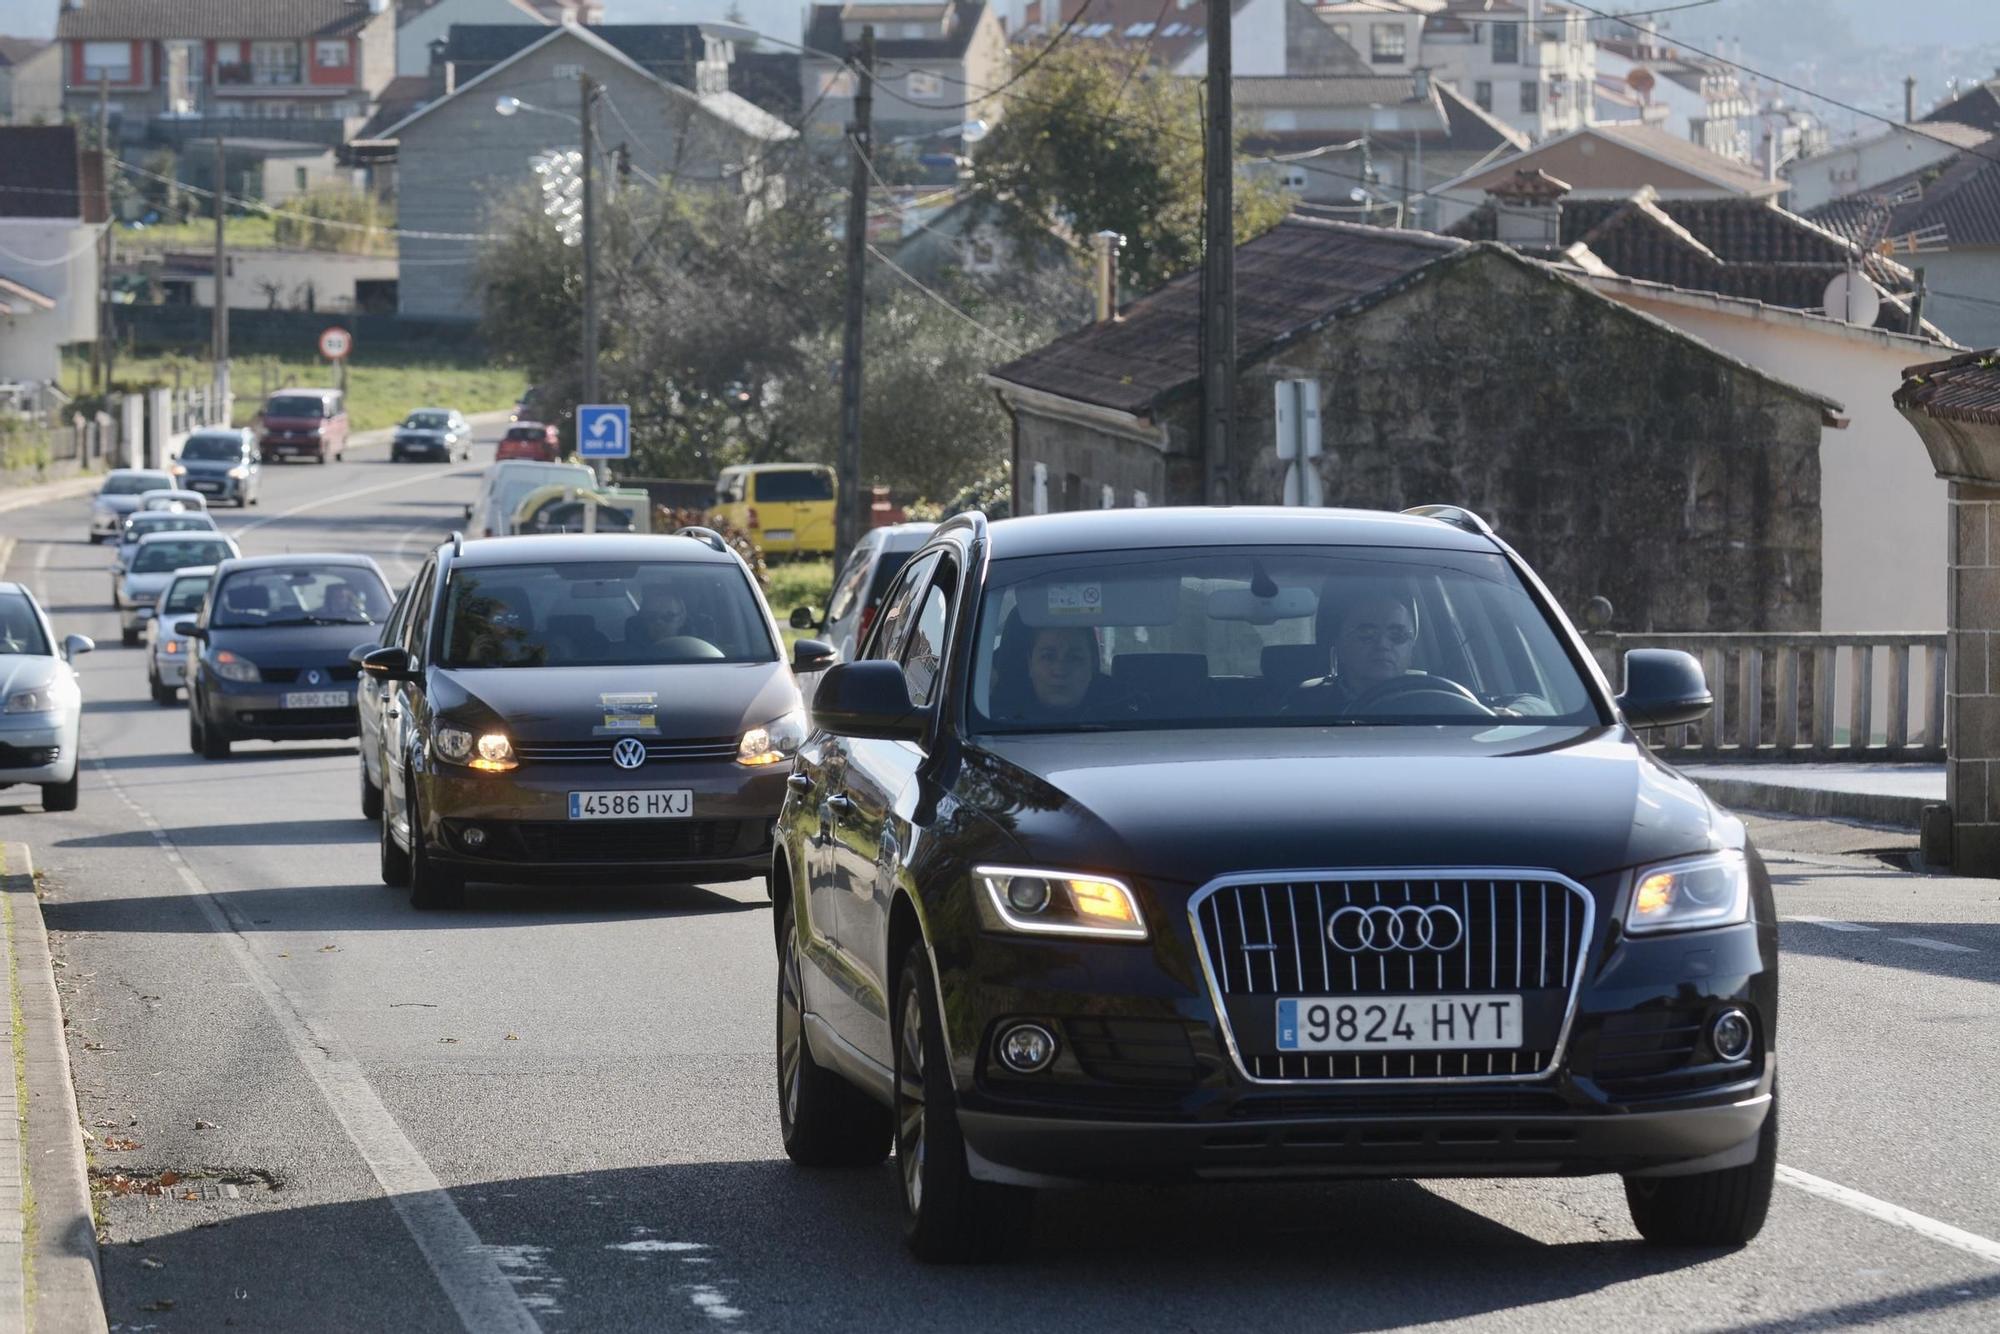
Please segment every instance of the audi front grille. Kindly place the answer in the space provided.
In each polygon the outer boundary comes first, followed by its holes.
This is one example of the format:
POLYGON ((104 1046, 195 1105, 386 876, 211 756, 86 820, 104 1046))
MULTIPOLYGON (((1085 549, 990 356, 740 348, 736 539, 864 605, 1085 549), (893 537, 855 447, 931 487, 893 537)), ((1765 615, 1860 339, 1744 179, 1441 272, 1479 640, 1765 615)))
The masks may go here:
POLYGON ((1547 1076, 1561 1056, 1575 1008, 1595 916, 1595 899, 1582 887, 1553 873, 1483 869, 1304 873, 1224 877, 1198 891, 1189 902, 1194 932, 1224 1038, 1243 1075, 1255 1082, 1364 1082, 1484 1079, 1530 1080, 1547 1076), (1368 1001, 1398 996, 1521 995, 1524 1047, 1514 1050, 1429 1050, 1417 1052, 1280 1053, 1276 1045, 1276 1000, 1280 997, 1368 1001))

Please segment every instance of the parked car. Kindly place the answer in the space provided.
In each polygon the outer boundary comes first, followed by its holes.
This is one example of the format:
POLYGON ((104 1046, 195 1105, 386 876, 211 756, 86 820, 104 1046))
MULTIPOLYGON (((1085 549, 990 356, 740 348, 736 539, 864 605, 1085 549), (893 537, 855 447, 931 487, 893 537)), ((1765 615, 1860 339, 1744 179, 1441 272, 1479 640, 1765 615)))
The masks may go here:
POLYGON ((179 620, 174 630, 201 645, 188 667, 189 748, 206 759, 226 758, 237 740, 343 739, 358 735, 354 685, 358 671, 348 655, 355 645, 377 640, 392 601, 377 565, 367 556, 331 553, 273 555, 229 560, 219 564, 198 618, 179 620))
MULTIPOLYGON (((825 612, 817 616, 807 606, 792 609, 789 622, 794 629, 812 629, 835 649, 839 661, 853 660, 857 645, 866 637, 891 582, 907 561, 928 539, 937 526, 926 521, 876 527, 863 534, 836 578, 825 612)), ((809 701, 816 681, 802 683, 809 701)))
POLYGON ((559 433, 555 425, 536 422, 518 422, 508 428, 497 445, 495 461, 524 460, 554 463, 562 457, 559 433))
POLYGON ((247 428, 205 428, 189 436, 171 470, 177 482, 211 502, 232 502, 239 508, 258 503, 261 491, 261 457, 254 433, 247 428))
MULTIPOLYGON (((709 529, 690 529, 677 536, 560 535, 441 545, 417 577, 398 640, 362 658, 365 673, 388 684, 379 765, 382 875, 388 885, 408 884, 415 907, 458 905, 467 881, 579 880, 634 876, 652 881, 757 875, 769 867, 771 826, 806 719, 767 606, 743 560, 709 529)), ((808 640, 795 648, 797 666, 821 666, 826 646, 808 640)))
POLYGON ((129 648, 139 643, 163 593, 177 571, 194 566, 211 566, 241 554, 234 540, 220 533, 150 532, 141 537, 117 588, 123 645, 129 648))
POLYGON ((68 635, 58 644, 52 626, 31 592, 22 584, 0 581, 0 789, 17 784, 38 784, 45 811, 75 811, 79 797, 81 691, 72 660, 94 648, 93 640, 79 634, 68 635))
POLYGON ((205 512, 207 508, 206 497, 198 492, 176 486, 148 491, 141 495, 135 512, 142 513, 158 511, 169 512, 205 512))
POLYGON ((136 469, 115 469, 109 473, 93 499, 88 537, 93 546, 107 538, 116 539, 121 532, 125 519, 138 509, 140 495, 174 486, 173 478, 165 471, 136 469))
POLYGON ((186 670, 194 642, 174 629, 180 618, 197 616, 213 577, 215 566, 205 565, 185 568, 175 572, 158 602, 151 623, 152 640, 147 657, 149 694, 156 704, 164 707, 177 704, 179 688, 186 683, 186 670))
POLYGON ((594 489, 598 483, 590 467, 578 464, 556 464, 511 460, 492 464, 485 471, 473 502, 467 506, 468 535, 475 538, 506 536, 512 533, 512 522, 521 501, 538 488, 554 485, 574 486, 594 489))
POLYGON ((835 534, 835 481, 832 469, 821 465, 797 464, 755 464, 724 468, 717 481, 715 507, 724 524, 747 531, 768 556, 832 552, 835 534))
POLYGON ((469 459, 473 433, 466 419, 455 409, 435 408, 420 408, 412 411, 396 429, 392 438, 390 457, 393 463, 408 459, 433 459, 450 463, 454 458, 469 459))
POLYGON ((1633 650, 1615 699, 1581 638, 1520 557, 1469 512, 1433 507, 1407 514, 1256 508, 1122 510, 945 523, 900 575, 858 657, 822 677, 775 850, 778 1119, 789 1155, 804 1165, 874 1162, 894 1150, 908 1244, 929 1260, 978 1259, 1022 1240, 1036 1185, 1080 1181, 1622 1174, 1633 1222, 1655 1244, 1741 1245, 1762 1227, 1776 1171, 1778 947, 1771 883, 1743 825, 1651 753, 1637 729, 1698 720, 1711 706, 1699 663, 1681 652, 1633 650))
POLYGON ((205 512, 167 511, 148 511, 136 513, 127 519, 112 559, 111 582, 111 605, 116 609, 120 604, 120 583, 140 540, 149 534, 165 532, 198 533, 213 533, 219 530, 212 517, 205 512))
POLYGON ((389 615, 376 636, 354 646, 348 655, 357 672, 356 700, 359 770, 360 806, 362 818, 375 822, 381 819, 384 748, 389 733, 387 713, 395 694, 397 684, 360 670, 365 657, 386 645, 404 644, 409 632, 407 621, 417 582, 412 580, 395 597, 389 615))
POLYGON ((265 459, 308 458, 320 464, 343 459, 350 430, 343 395, 336 389, 286 388, 269 395, 258 415, 258 441, 265 459))

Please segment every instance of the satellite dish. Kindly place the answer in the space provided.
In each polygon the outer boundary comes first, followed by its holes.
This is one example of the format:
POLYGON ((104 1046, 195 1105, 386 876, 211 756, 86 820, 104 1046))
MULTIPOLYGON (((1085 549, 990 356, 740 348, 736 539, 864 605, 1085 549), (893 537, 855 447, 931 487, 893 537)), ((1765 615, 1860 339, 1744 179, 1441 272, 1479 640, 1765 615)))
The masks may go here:
POLYGON ((1645 67, 1635 67, 1626 74, 1625 81, 1630 89, 1644 98, 1656 87, 1656 77, 1645 67))
POLYGON ((1823 296, 1823 311, 1830 318, 1863 327, 1872 327, 1880 310, 1881 298, 1873 283, 1858 271, 1850 270, 1837 275, 1828 283, 1823 296))

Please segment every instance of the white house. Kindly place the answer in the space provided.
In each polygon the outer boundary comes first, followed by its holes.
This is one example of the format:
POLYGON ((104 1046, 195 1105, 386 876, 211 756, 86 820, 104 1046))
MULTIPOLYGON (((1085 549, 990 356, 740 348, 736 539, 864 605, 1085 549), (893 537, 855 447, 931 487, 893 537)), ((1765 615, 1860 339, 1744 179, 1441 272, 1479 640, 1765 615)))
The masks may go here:
POLYGON ((83 150, 74 126, 0 126, 0 307, 0 382, 38 384, 59 381, 63 346, 96 339, 98 330, 98 245, 108 221, 101 155, 83 150))
POLYGON ((1597 42, 1598 106, 1604 119, 1643 119, 1725 158, 1748 162, 1756 156, 1758 146, 1754 137, 1756 107, 1740 76, 1726 65, 1684 56, 1653 38, 1610 39, 1597 42), (1624 114, 1624 104, 1603 95, 1607 84, 1625 90, 1639 104, 1639 115, 1624 114))
POLYGON ((1894 126, 1878 134, 1834 147, 1822 153, 1792 162, 1783 172, 1791 184, 1787 202, 1794 211, 1806 212, 1839 198, 1859 193, 1954 158, 1962 150, 1979 146, 1992 137, 1986 130, 1950 122, 1932 122, 1909 126, 1894 126))

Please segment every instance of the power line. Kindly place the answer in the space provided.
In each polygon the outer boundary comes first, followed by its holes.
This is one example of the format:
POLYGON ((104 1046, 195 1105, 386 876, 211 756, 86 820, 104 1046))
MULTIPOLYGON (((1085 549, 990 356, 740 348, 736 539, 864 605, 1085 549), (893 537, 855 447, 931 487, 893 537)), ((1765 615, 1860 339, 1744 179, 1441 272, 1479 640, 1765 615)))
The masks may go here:
MULTIPOLYGON (((494 234, 441 232, 399 228, 392 225, 369 224, 320 217, 276 208, 259 201, 225 194, 222 196, 225 203, 280 219, 288 219, 302 224, 421 240, 486 241, 498 239, 494 234)), ((119 158, 111 157, 110 161, 125 171, 206 198, 215 199, 217 191, 195 186, 145 169, 119 158)))
MULTIPOLYGON (((1624 11, 1619 15, 1598 15, 1602 17, 1636 18, 1676 13, 1717 4, 1721 0, 1687 0, 1683 3, 1648 9, 1624 11)), ((1495 18, 1482 15, 1465 20, 1496 27, 1524 27, 1532 23, 1547 24, 1553 21, 1561 21, 1562 14, 1546 15, 1540 20, 1495 18)), ((1410 17, 1420 12, 1409 9, 1393 8, 1376 0, 1349 0, 1381 13, 1410 17)), ((1573 0, 1561 0, 1566 5, 1573 0)), ((1579 4, 1576 8, 1588 8, 1579 4)))
POLYGON ((930 299, 1016 356, 1022 355, 1024 350, 926 285, 869 242, 865 246, 868 253, 930 299))
MULTIPOLYGON (((1024 79, 1071 33, 1087 14, 1096 0, 1085 0, 1074 16, 1064 24, 1046 44, 1032 56, 1004 82, 996 87, 982 90, 982 97, 958 103, 917 102, 912 104, 935 110, 965 110, 977 105, 984 98, 999 96, 1024 79)), ((898 96, 877 78, 877 85, 892 96, 898 96)))

